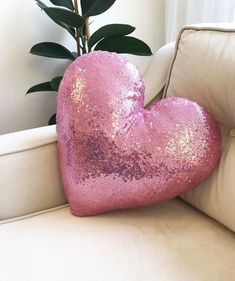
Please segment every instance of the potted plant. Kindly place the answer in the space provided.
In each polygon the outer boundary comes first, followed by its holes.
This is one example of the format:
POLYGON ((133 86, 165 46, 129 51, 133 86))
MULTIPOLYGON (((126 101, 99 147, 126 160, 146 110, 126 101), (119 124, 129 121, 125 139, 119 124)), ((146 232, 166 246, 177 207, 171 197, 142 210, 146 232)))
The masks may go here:
MULTIPOLYGON (((127 24, 108 24, 100 28, 91 35, 90 32, 90 17, 96 16, 108 10, 117 0, 80 0, 80 7, 78 1, 79 0, 49 0, 55 6, 49 7, 39 0, 35 0, 37 4, 46 14, 55 23, 66 30, 70 34, 72 39, 75 40, 76 46, 76 51, 71 51, 60 44, 53 42, 42 42, 35 45, 31 48, 30 53, 34 55, 58 59, 63 59, 73 61, 78 57, 89 52, 96 50, 102 50, 120 53, 125 53, 142 56, 147 56, 152 55, 150 47, 142 41, 129 35, 136 29, 132 26, 127 24)), ((63 76, 55 77, 49 81, 35 85, 28 90, 26 94, 45 91, 52 91, 57 92, 63 76)), ((56 114, 53 114, 49 121, 49 125, 56 124, 56 114)))

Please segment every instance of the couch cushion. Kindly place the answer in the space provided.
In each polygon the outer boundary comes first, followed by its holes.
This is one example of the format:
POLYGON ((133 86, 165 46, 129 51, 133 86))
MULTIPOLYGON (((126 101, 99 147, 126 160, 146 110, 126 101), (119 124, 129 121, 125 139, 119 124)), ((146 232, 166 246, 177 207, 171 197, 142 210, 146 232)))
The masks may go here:
POLYGON ((221 225, 180 200, 175 200, 163 202, 155 206, 115 212, 93 217, 78 218, 71 215, 68 208, 58 209, 26 219, 0 225, 0 280, 9 281, 66 281, 74 280, 91 281, 184 281, 231 281, 235 280, 235 237, 233 233, 221 225))
POLYGON ((60 178, 57 147, 57 141, 56 137, 55 126, 50 126, 0 136, 0 220, 6 219, 57 206, 65 203, 66 201, 60 178))
POLYGON ((191 26, 183 28, 176 45, 177 49, 165 90, 164 96, 176 96, 185 97, 198 102, 206 107, 220 123, 223 141, 223 152, 219 167, 214 172, 208 179, 197 188, 183 195, 183 198, 201 210, 219 221, 235 231, 235 175, 234 171, 235 163, 235 139, 232 133, 232 128, 235 128, 235 51, 235 25, 215 25, 210 27, 205 25, 191 26))

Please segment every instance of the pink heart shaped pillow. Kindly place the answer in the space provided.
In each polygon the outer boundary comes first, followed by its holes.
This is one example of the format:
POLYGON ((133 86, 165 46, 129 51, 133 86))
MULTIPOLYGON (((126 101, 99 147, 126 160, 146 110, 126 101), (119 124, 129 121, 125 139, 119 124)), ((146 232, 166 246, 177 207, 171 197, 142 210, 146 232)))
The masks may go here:
POLYGON ((144 82, 136 67, 123 57, 114 53, 96 51, 80 57, 68 67, 60 86, 57 102, 57 130, 62 178, 66 194, 73 214, 79 216, 92 215, 112 210, 152 204, 162 200, 173 198, 182 193, 196 186, 208 177, 219 161, 221 149, 221 140, 219 127, 216 122, 206 109, 194 102, 186 99, 173 97, 162 100, 154 104, 149 109, 144 109, 144 82))

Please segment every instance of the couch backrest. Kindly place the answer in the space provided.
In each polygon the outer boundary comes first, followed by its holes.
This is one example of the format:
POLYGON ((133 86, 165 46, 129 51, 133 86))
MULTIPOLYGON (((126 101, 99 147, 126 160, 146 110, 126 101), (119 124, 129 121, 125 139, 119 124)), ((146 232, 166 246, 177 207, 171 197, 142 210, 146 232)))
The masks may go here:
POLYGON ((214 116, 220 124, 223 141, 223 150, 220 164, 210 177, 197 188, 183 195, 182 198, 225 225, 235 232, 235 140, 234 136, 235 120, 235 25, 218 25, 209 26, 203 25, 191 26, 187 26, 181 31, 176 44, 176 49, 175 56, 169 74, 164 92, 164 97, 171 96, 176 96, 185 97, 198 102, 206 107, 214 116))

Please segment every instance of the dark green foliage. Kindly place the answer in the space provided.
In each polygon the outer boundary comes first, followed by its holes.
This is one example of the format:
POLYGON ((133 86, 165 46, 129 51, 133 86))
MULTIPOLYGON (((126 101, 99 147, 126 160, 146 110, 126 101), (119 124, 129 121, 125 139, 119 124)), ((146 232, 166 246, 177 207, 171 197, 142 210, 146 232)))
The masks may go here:
POLYGON ((61 75, 60 77, 56 77, 51 80, 50 85, 51 83, 51 87, 54 91, 58 91, 60 83, 63 77, 61 75))
POLYGON ((42 1, 38 0, 36 0, 37 4, 54 22, 65 29, 75 38, 75 29, 69 26, 61 21, 56 17, 50 14, 45 10, 47 7, 42 1))
POLYGON ((83 17, 87 17, 99 15, 107 10, 114 4, 116 0, 81 0, 81 4, 83 17))
POLYGON ((53 17, 67 25, 72 27, 79 28, 83 25, 83 21, 84 22, 82 17, 71 11, 65 9, 59 8, 49 7, 47 7, 43 9, 50 17, 53 17))
MULTIPOLYGON (((76 41, 76 53, 74 50, 70 51, 65 47, 57 43, 51 42, 45 42, 39 43, 33 46, 30 51, 31 54, 44 57, 69 60, 73 61, 79 56, 93 50, 103 50, 121 53, 125 53, 142 56, 148 56, 152 54, 151 50, 147 44, 140 40, 134 37, 126 36, 135 31, 135 27, 125 24, 109 24, 102 27, 95 32, 90 37, 89 32, 89 16, 96 16, 108 10, 117 0, 80 0, 81 13, 79 13, 79 5, 78 0, 49 0, 55 7, 50 7, 46 5, 40 0, 35 0, 38 6, 46 13, 48 17, 58 25, 66 30, 76 41)), ((50 81, 33 86, 27 91, 26 95, 36 92, 57 92, 61 81, 63 77, 59 76, 54 78, 50 81)), ((48 124, 51 125, 56 123, 56 113, 50 119, 48 124)))
POLYGON ((96 45, 95 50, 102 50, 119 53, 125 53, 142 56, 148 56, 152 55, 152 54, 151 50, 147 44, 140 40, 136 38, 127 36, 113 36, 105 38, 96 45))
POLYGON ((56 124, 56 114, 53 114, 49 120, 48 123, 48 125, 52 125, 56 124))
POLYGON ((71 10, 72 11, 74 10, 74 6, 72 0, 50 0, 50 2, 57 6, 60 6, 65 7, 71 10))
POLYGON ((59 44, 51 42, 42 42, 44 43, 39 43, 33 46, 31 50, 30 49, 30 53, 35 55, 47 57, 52 58, 65 59, 74 60, 75 58, 73 53, 63 46, 59 44))
POLYGON ((106 37, 118 35, 127 35, 131 33, 135 30, 135 27, 129 25, 121 24, 110 24, 102 27, 92 34, 88 42, 89 50, 98 42, 102 39, 106 37))
POLYGON ((27 91, 26 95, 34 92, 49 91, 53 91, 52 87, 51 86, 51 82, 46 82, 44 83, 38 84, 32 87, 27 91))

